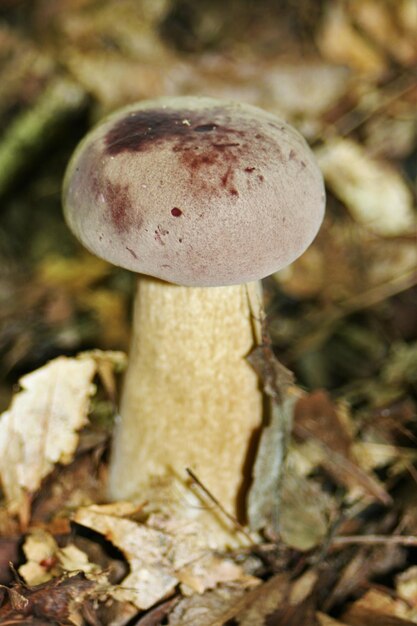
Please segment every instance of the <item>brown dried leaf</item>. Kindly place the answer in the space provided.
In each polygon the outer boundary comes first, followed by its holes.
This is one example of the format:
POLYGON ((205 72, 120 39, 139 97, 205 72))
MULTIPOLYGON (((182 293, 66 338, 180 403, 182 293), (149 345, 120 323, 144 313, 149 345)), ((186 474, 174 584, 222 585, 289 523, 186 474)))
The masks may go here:
POLYGON ((362 225, 349 219, 335 220, 328 214, 315 242, 302 256, 289 266, 273 276, 286 293, 299 299, 315 297, 324 303, 333 303, 333 312, 326 309, 321 315, 322 323, 317 322, 318 327, 322 327, 329 323, 332 313, 340 317, 354 311, 372 306, 413 285, 417 258, 416 246, 413 239, 398 237, 382 238, 371 233, 362 225))
POLYGON ((332 401, 328 393, 324 390, 317 390, 300 398, 296 405, 294 415, 294 427, 296 434, 303 432, 307 432, 313 437, 318 439, 334 451, 346 457, 350 457, 350 452, 353 440, 351 429, 348 423, 348 416, 342 414, 341 408, 336 406, 332 401))
POLYGON ((352 435, 346 427, 348 416, 343 407, 334 405, 325 391, 316 391, 301 398, 296 406, 294 424, 294 434, 303 440, 307 440, 307 445, 313 454, 313 463, 319 464, 326 468, 336 481, 341 483, 351 490, 359 491, 386 504, 391 501, 390 496, 376 478, 362 468, 353 454, 353 442, 352 435))
POLYGON ((18 561, 19 551, 20 537, 16 536, 14 537, 0 537, 0 586, 10 582, 12 578, 12 571, 9 564, 14 564, 18 561))
MULTIPOLYGON (((388 543, 381 546, 361 546, 353 555, 340 573, 336 585, 330 590, 326 598, 325 605, 326 611, 336 605, 340 605, 353 595, 362 592, 363 587, 367 585, 368 581, 376 576, 383 576, 404 566, 405 560, 405 554, 399 545, 391 544, 388 543)), ((349 619, 345 620, 350 624, 349 619)))
MULTIPOLYGON (((147 612, 145 616, 135 623, 135 626, 161 626, 161 624, 167 623, 166 620, 168 616, 173 608, 178 602, 178 598, 172 598, 147 612)), ((110 626, 118 626, 112 621, 110 626)))
POLYGON ((79 445, 75 459, 70 465, 57 467, 51 475, 42 483, 42 487, 33 500, 31 508, 31 523, 36 524, 41 524, 48 520, 48 530, 55 533, 69 532, 68 514, 80 506, 86 506, 92 503, 104 501, 106 497, 106 469, 101 461, 101 446, 96 450, 80 454, 79 450, 82 443, 83 432, 80 437, 79 445), (51 531, 52 523, 58 530, 51 531))
POLYGON ((55 623, 79 626, 83 625, 82 612, 83 606, 89 594, 93 592, 95 584, 85 578, 83 574, 77 574, 73 576, 55 579, 44 584, 33 587, 28 587, 18 584, 8 590, 9 601, 0 608, 0 623, 5 625, 11 623, 32 624, 31 617, 40 618, 42 624, 55 623))
POLYGON ((317 580, 314 572, 309 571, 292 585, 287 574, 278 574, 265 583, 242 596, 240 590, 236 593, 231 594, 229 589, 223 589, 210 593, 209 597, 203 596, 203 603, 197 599, 180 602, 170 616, 169 626, 224 626, 228 624, 238 626, 255 626, 279 624, 281 626, 319 626, 314 614, 314 587, 317 580))
POLYGON ((380 590, 371 589, 361 598, 352 604, 352 606, 343 614, 342 619, 352 626, 373 626, 380 624, 386 626, 414 626, 417 622, 413 619, 408 618, 409 609, 407 603, 399 599, 395 599, 388 591, 386 593, 380 590))

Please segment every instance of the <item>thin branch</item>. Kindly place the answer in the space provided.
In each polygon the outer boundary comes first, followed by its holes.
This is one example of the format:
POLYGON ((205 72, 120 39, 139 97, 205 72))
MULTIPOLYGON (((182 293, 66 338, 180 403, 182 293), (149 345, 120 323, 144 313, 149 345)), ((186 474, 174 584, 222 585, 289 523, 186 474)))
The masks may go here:
POLYGON ((333 538, 331 542, 332 545, 349 545, 353 544, 372 545, 394 545, 417 546, 417 536, 403 535, 351 535, 347 536, 338 536, 333 538))
POLYGON ((256 543, 246 529, 240 524, 236 518, 227 511, 219 501, 207 488, 190 468, 185 468, 187 473, 191 478, 198 486, 204 493, 215 505, 222 513, 236 528, 240 532, 249 540, 252 545, 256 543))

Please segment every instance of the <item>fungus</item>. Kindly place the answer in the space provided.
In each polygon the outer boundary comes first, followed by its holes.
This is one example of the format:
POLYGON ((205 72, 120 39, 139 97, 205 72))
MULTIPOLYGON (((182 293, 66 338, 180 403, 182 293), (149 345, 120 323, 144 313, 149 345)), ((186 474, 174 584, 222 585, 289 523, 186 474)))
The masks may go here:
POLYGON ((91 253, 138 274, 130 356, 122 394, 120 420, 115 429, 108 487, 112 498, 150 499, 159 491, 178 503, 183 516, 203 520, 211 545, 222 546, 236 544, 235 536, 222 512, 209 507, 200 489, 190 490, 188 467, 229 513, 244 522, 244 497, 249 483, 254 447, 262 422, 262 394, 257 376, 245 359, 258 341, 256 316, 251 314, 251 304, 259 295, 260 280, 292 262, 310 245, 318 230, 325 210, 322 176, 304 139, 292 128, 273 115, 252 106, 207 98, 179 97, 142 102, 117 111, 91 131, 76 150, 65 176, 63 200, 66 219, 71 230, 91 253))

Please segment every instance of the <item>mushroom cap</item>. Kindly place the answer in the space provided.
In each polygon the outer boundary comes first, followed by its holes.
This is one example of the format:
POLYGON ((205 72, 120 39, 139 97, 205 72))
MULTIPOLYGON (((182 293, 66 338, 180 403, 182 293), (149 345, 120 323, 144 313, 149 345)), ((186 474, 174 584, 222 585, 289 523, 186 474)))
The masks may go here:
POLYGON ((63 199, 65 216, 71 230, 90 251, 116 265, 174 283, 189 286, 217 286, 241 283, 260 279, 291 263, 311 244, 323 219, 325 200, 322 176, 311 151, 299 133, 277 117, 258 108, 236 102, 199 97, 187 96, 140 102, 120 110, 103 121, 86 136, 77 149, 68 167, 64 183, 63 199))

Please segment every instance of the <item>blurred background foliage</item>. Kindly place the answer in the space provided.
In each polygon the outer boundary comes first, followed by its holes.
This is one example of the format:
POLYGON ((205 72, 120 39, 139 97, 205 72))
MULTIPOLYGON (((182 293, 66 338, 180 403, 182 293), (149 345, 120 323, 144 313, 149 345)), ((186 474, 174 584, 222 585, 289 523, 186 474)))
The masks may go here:
POLYGON ((73 238, 62 219, 60 192, 65 167, 76 144, 96 120, 125 103, 163 95, 200 94, 237 99, 261 106, 287 119, 301 131, 315 151, 326 178, 328 197, 326 221, 316 241, 306 254, 292 266, 264 281, 271 341, 280 360, 295 372, 300 385, 308 389, 325 388, 354 407, 368 406, 371 412, 415 395, 417 357, 415 211, 417 167, 417 4, 415 0, 229 0, 53 0, 0 0, 0 406, 5 409, 18 377, 59 354, 73 354, 88 348, 127 349, 133 276, 87 254, 73 238))

